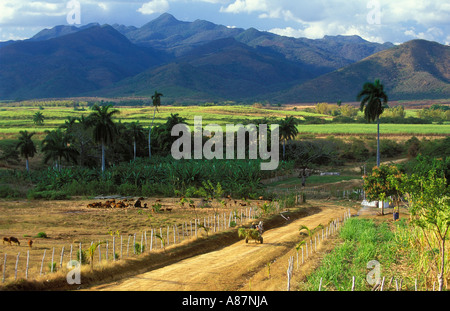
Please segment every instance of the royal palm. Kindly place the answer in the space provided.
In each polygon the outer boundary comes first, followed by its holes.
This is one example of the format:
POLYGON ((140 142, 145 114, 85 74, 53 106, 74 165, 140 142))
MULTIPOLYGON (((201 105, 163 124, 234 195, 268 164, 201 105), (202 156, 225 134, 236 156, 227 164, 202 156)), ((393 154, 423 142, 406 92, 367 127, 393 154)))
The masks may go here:
POLYGON ((159 94, 156 90, 153 96, 152 94, 152 104, 154 107, 154 112, 152 122, 149 131, 149 136, 148 140, 149 148, 149 158, 151 158, 151 133, 154 122, 156 112, 158 111, 158 108, 161 104, 161 97, 164 95, 160 93, 159 94))
POLYGON ((117 129, 115 124, 113 120, 113 115, 120 113, 118 109, 110 109, 114 106, 110 105, 100 106, 96 104, 92 108, 93 112, 88 116, 88 123, 93 129, 93 134, 95 142, 101 144, 102 154, 102 173, 105 169, 105 147, 112 142, 117 133, 117 129))
POLYGON ((26 159, 26 169, 28 173, 29 171, 29 158, 34 156, 37 151, 34 143, 31 138, 36 133, 29 133, 26 131, 20 131, 19 141, 16 146, 16 149, 19 149, 20 155, 26 159))
POLYGON ((290 116, 289 117, 285 116, 287 117, 281 121, 279 125, 279 130, 280 138, 283 142, 283 161, 285 158, 285 151, 286 141, 289 140, 294 139, 295 137, 298 133, 297 125, 297 121, 294 117, 290 116))
POLYGON ((363 85, 363 89, 358 93, 357 99, 360 103, 360 110, 364 112, 365 119, 369 122, 377 121, 377 166, 380 167, 380 124, 379 122, 380 116, 388 106, 388 97, 385 93, 383 83, 382 85, 378 79, 373 83, 368 82, 363 85))
POLYGON ((71 161, 76 163, 77 159, 78 152, 70 143, 70 136, 62 132, 60 128, 56 130, 51 132, 47 131, 47 135, 42 142, 42 150, 45 155, 44 162, 47 163, 51 159, 56 162, 56 166, 60 171, 61 167, 62 158, 69 162, 71 161))

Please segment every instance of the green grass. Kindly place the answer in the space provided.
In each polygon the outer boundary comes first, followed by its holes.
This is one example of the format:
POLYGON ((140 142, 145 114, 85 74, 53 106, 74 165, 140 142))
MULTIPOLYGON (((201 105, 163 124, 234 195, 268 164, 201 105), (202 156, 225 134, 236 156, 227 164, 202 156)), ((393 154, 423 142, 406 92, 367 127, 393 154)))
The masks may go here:
MULTIPOLYGON (((324 124, 310 125, 304 124, 306 125, 299 125, 298 128, 300 133, 324 134, 371 134, 376 135, 377 131, 377 124, 324 124)), ((380 124, 380 134, 396 134, 401 135, 405 134, 410 135, 412 134, 425 135, 429 134, 434 135, 448 135, 450 132, 450 124, 380 124)))
MULTIPOLYGON (((185 118, 188 125, 193 126, 195 116, 201 116, 204 124, 217 124, 221 126, 228 124, 237 124, 247 121, 259 120, 265 117, 270 118, 282 119, 287 116, 294 116, 302 120, 304 116, 326 117, 322 115, 298 110, 278 110, 274 108, 258 108, 250 106, 234 105, 236 106, 184 106, 180 107, 170 106, 161 107, 155 117, 155 125, 164 123, 170 115, 178 113, 181 117, 185 118)), ((87 109, 83 111, 75 110, 71 107, 45 107, 41 110, 37 106, 23 107, 15 107, 5 106, 0 108, 0 139, 10 138, 18 134, 22 130, 27 130, 31 132, 37 132, 38 136, 42 136, 46 130, 51 130, 63 124, 68 117, 78 117, 82 115, 87 116, 91 111, 87 109), (41 111, 46 119, 42 126, 36 126, 32 120, 33 116, 37 111, 41 111)), ((365 134, 376 134, 376 124, 303 124, 298 126, 300 134, 324 134, 328 135, 339 134, 348 134, 352 135, 365 134)), ((398 124, 381 124, 381 134, 416 135, 444 135, 450 133, 450 124, 423 124, 419 125, 411 124, 404 125, 398 124)), ((119 107, 120 113, 117 119, 124 123, 138 121, 145 127, 149 127, 152 121, 154 109, 148 105, 144 107, 119 107)))
POLYGON ((350 218, 341 229, 340 237, 344 241, 336 247, 332 252, 325 256, 321 263, 320 267, 307 277, 307 281, 304 285, 307 290, 318 290, 320 281, 322 278, 322 290, 343 291, 350 291, 352 286, 352 279, 355 275, 355 291, 371 290, 371 286, 367 283, 366 279, 368 272, 372 270, 367 268, 368 261, 377 260, 380 264, 380 278, 389 274, 391 266, 398 260, 397 256, 394 234, 389 228, 386 222, 377 225, 373 220, 366 219, 350 218))
MULTIPOLYGON (((361 177, 359 176, 325 176, 313 175, 309 177, 308 177, 306 181, 306 182, 308 186, 315 185, 325 184, 356 179, 361 177)), ((300 186, 302 182, 302 179, 297 177, 293 177, 288 179, 272 183, 267 186, 273 187, 282 185, 283 186, 300 186)))

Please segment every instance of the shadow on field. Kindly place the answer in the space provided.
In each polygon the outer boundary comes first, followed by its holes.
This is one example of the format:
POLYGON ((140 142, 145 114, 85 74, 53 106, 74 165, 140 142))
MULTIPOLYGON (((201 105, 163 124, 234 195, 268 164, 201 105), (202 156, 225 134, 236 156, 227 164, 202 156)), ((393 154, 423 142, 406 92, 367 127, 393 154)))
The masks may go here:
MULTIPOLYGON (((0 290, 13 291, 63 291, 78 290, 113 282, 126 278, 164 267, 192 257, 221 249, 237 242, 240 240, 237 233, 238 227, 230 230, 212 235, 208 237, 200 237, 194 240, 176 245, 165 250, 161 250, 155 251, 136 259, 128 259, 119 261, 114 264, 110 264, 96 270, 91 271, 88 265, 83 267, 81 271, 81 285, 75 284, 71 285, 67 283, 66 276, 61 274, 53 276, 47 279, 35 280, 19 280, 1 287, 0 290)), ((321 212, 321 207, 309 206, 294 208, 288 213, 291 221, 321 212)), ((264 220, 264 230, 267 230, 284 226, 288 222, 278 214, 264 220)))

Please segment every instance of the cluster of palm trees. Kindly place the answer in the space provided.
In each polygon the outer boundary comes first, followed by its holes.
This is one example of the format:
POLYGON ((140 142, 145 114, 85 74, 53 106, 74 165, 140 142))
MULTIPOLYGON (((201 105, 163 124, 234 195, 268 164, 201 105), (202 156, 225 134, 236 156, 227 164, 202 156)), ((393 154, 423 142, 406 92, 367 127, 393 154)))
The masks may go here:
MULTIPOLYGON (((57 168, 61 168, 61 160, 76 162, 79 155, 82 166, 87 141, 93 138, 94 142, 101 146, 101 168, 103 172, 106 168, 106 146, 113 144, 118 131, 114 117, 121 112, 110 105, 100 106, 96 104, 92 108, 93 112, 87 117, 74 118, 69 117, 63 126, 53 131, 47 131, 47 135, 42 143, 42 150, 45 154, 44 162, 53 160, 57 168), (75 130, 76 120, 83 129, 91 128, 93 137, 85 137, 84 141, 81 133, 75 130), (73 144, 74 135, 79 140, 77 149, 73 144)), ((365 118, 370 122, 377 121, 377 166, 380 166, 380 134, 379 117, 387 107, 388 97, 384 91, 384 87, 378 79, 373 83, 365 83, 356 100, 360 101, 360 110, 364 112, 365 118)), ((298 120, 292 116, 288 116, 279 122, 280 139, 283 144, 283 161, 286 155, 286 143, 296 137, 299 132, 298 127, 298 120)), ((20 154, 26 161, 26 168, 29 172, 29 158, 33 157, 37 151, 32 139, 34 134, 26 131, 21 131, 16 149, 19 149, 20 154)), ((137 143, 145 138, 144 129, 138 121, 127 125, 127 133, 133 142, 133 158, 136 159, 137 153, 137 143)), ((156 112, 161 104, 162 94, 156 91, 152 98, 152 103, 154 107, 153 119, 149 131, 148 141, 149 159, 152 155, 151 140, 156 112)), ((172 115, 168 121, 167 126, 177 122, 185 122, 177 115, 172 115)), ((35 116, 36 121, 43 121, 43 115, 35 116)))

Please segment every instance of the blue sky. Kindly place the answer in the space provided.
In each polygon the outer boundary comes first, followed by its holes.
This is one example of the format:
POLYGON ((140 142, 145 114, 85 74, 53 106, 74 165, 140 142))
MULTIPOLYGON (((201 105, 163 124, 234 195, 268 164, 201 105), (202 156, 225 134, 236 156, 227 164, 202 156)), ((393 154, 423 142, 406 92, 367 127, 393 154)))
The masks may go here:
POLYGON ((400 43, 419 38, 438 42, 444 44, 450 45, 450 0, 318 0, 314 1, 294 0, 153 0, 149 1, 121 0, 47 0, 0 0, 0 41, 24 39, 31 37, 42 29, 68 24, 67 16, 71 10, 70 2, 78 2, 80 6, 79 16, 82 25, 92 22, 131 25, 139 27, 167 11, 181 21, 191 21, 202 19, 227 26, 247 29, 251 27, 293 37, 321 38, 325 35, 358 35, 369 41, 400 43))

